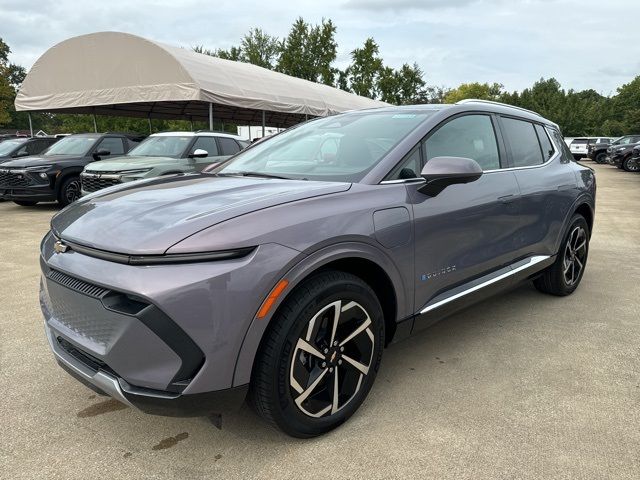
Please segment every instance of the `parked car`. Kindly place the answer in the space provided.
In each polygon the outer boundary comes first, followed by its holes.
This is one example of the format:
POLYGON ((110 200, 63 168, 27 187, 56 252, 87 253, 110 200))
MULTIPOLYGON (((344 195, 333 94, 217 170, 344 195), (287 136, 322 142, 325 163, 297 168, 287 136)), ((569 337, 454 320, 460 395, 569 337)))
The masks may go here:
POLYGON ((57 201, 61 206, 65 206, 80 197, 80 185, 79 174, 88 163, 113 156, 122 155, 138 143, 141 136, 114 133, 73 135, 62 138, 41 155, 8 161, 0 166, 0 198, 13 201, 20 206, 32 206, 42 201, 57 201))
POLYGON ((608 155, 607 150, 610 147, 617 147, 640 142, 640 135, 627 135, 619 138, 609 143, 605 142, 597 143, 590 146, 588 154, 588 157, 598 163, 603 164, 608 163, 607 156, 608 155))
POLYGON ((169 132, 153 134, 123 156, 107 160, 102 160, 88 164, 80 176, 82 194, 91 193, 106 187, 135 180, 166 175, 198 172, 211 165, 220 163, 250 144, 237 136, 219 132, 199 131, 201 132, 169 132))
POLYGON ((56 360, 80 381, 146 412, 167 415, 203 415, 239 406, 246 396, 264 418, 292 436, 309 437, 325 433, 347 420, 365 400, 379 369, 383 348, 476 301, 530 279, 539 291, 564 297, 577 289, 585 270, 594 218, 596 184, 593 170, 575 162, 556 125, 531 111, 486 101, 464 101, 457 104, 390 107, 351 112, 309 121, 242 151, 211 174, 175 176, 124 184, 86 196, 54 216, 41 246, 42 283, 40 296, 47 337, 56 360), (338 144, 334 155, 318 155, 318 139, 338 144))
POLYGON ((583 158, 588 156, 589 150, 591 148, 597 144, 609 143, 613 140, 608 137, 583 137, 573 139, 570 144, 570 149, 575 160, 579 160, 583 158))
POLYGON ((0 164, 16 158, 37 155, 41 153, 59 140, 58 138, 52 137, 21 137, 6 140, 0 143, 0 164))
MULTIPOLYGON (((619 144, 610 146, 607 150, 607 162, 612 165, 631 172, 631 165, 636 163, 632 159, 633 148, 639 143, 627 143, 625 144, 619 144)), ((640 136, 637 140, 640 142, 640 136)))
POLYGON ((638 172, 640 171, 640 143, 632 149, 631 159, 627 163, 627 171, 638 172))

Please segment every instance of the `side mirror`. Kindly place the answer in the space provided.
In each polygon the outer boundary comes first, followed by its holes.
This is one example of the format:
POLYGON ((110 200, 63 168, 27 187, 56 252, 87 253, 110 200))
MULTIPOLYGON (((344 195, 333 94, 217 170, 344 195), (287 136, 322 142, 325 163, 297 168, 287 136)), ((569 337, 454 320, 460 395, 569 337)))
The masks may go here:
POLYGON ((97 160, 100 160, 101 157, 110 155, 110 151, 102 149, 103 150, 98 150, 93 153, 93 158, 97 160))
POLYGON ((208 153, 206 150, 202 149, 197 149, 190 154, 189 153, 189 158, 204 158, 208 157, 208 153))
POLYGON ((422 193, 431 196, 436 196, 449 185, 469 183, 474 181, 480 178, 482 174, 482 169, 478 163, 472 159, 459 157, 434 157, 428 161, 421 172, 421 176, 425 179, 426 183, 417 189, 422 193))

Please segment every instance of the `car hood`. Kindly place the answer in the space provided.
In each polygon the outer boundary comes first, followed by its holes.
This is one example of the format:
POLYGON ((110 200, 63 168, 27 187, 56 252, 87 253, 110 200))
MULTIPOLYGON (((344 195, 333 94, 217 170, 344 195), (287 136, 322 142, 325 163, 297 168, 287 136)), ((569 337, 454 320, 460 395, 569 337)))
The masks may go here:
POLYGON ((85 197, 59 212, 51 221, 53 232, 64 240, 107 251, 128 254, 163 254, 172 246, 194 233, 229 219, 282 204, 345 191, 350 188, 351 183, 321 182, 239 177, 216 177, 211 175, 202 174, 176 177, 168 177, 125 184, 85 197))
POLYGON ((3 168, 24 168, 34 166, 63 163, 71 161, 76 161, 85 157, 81 157, 74 155, 56 155, 54 156, 33 156, 16 159, 3 163, 3 168))
MULTIPOLYGON (((169 157, 128 156, 123 156, 112 159, 97 161, 89 164, 85 167, 85 171, 100 172, 117 172, 125 170, 129 170, 143 168, 151 168, 156 167, 165 163, 174 163, 181 161, 180 159, 169 157)), ((186 159, 182 159, 182 161, 187 161, 186 159)))

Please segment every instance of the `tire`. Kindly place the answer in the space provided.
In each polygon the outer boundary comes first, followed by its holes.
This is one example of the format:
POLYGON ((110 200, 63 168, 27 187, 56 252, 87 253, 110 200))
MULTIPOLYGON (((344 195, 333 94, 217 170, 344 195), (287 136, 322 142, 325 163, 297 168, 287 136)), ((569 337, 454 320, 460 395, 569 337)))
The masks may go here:
POLYGON ((73 175, 64 179, 62 183, 58 193, 57 200, 60 206, 65 207, 74 201, 80 198, 81 194, 81 188, 80 179, 78 175, 73 175))
POLYGON ((279 308, 263 338, 255 363, 248 397, 255 410, 270 423, 291 436, 305 438, 321 435, 341 425, 355 412, 365 399, 373 384, 381 361, 384 342, 384 321, 381 306, 373 290, 358 277, 344 272, 326 271, 313 276, 303 282, 279 308), (338 397, 334 397, 335 382, 339 382, 338 397), (336 311, 339 316, 335 331, 333 321, 336 311))
POLYGON ((600 152, 596 154, 594 158, 595 162, 599 164, 603 164, 606 163, 606 153, 604 152, 600 152))
POLYGON ((16 200, 12 201, 16 204, 20 206, 27 207, 34 206, 39 202, 35 201, 31 201, 16 200))
POLYGON ((625 158, 622 163, 622 167, 625 171, 630 172, 636 172, 640 171, 640 165, 636 160, 632 161, 632 159, 629 155, 629 157, 625 158))
POLYGON ((587 263, 589 244, 589 227, 583 216, 576 213, 571 219, 570 226, 564 238, 554 263, 544 271, 542 275, 534 280, 535 287, 541 292, 559 296, 565 296, 574 292, 582 279, 587 263))

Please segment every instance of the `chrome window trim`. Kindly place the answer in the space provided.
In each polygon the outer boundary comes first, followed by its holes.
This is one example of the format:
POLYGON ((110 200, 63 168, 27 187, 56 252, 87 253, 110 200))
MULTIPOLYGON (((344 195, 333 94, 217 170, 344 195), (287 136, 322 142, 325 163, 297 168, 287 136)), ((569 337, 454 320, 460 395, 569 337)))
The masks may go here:
POLYGON ((418 314, 423 314, 438 308, 444 305, 483 288, 507 278, 515 274, 532 267, 552 257, 545 255, 539 255, 537 256, 533 256, 529 258, 529 262, 488 280, 475 286, 439 301, 433 304, 425 306, 418 314))

